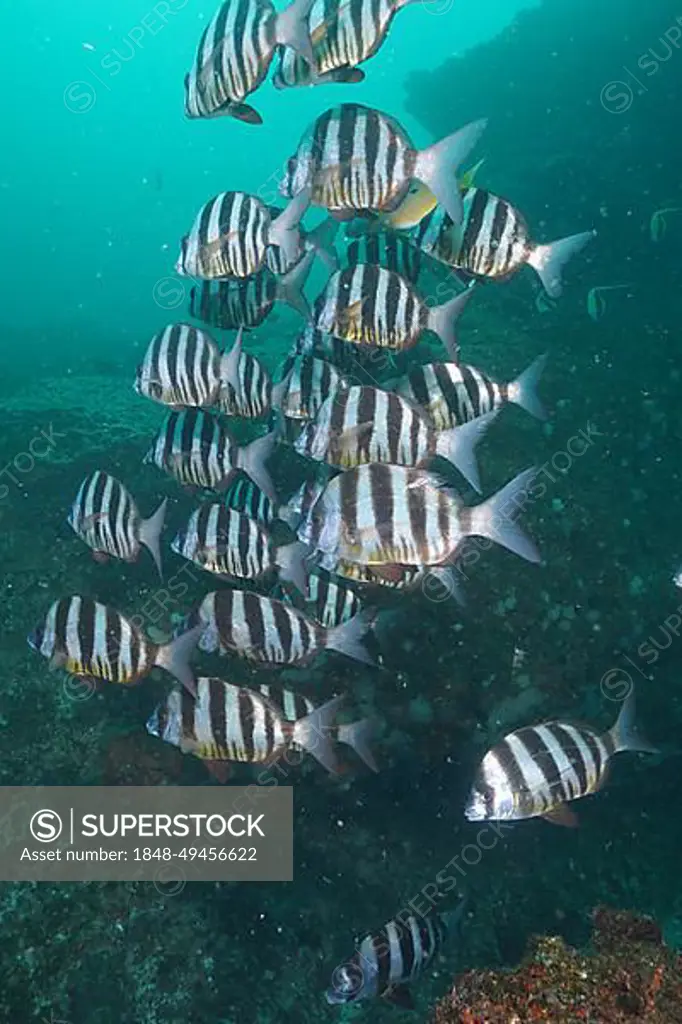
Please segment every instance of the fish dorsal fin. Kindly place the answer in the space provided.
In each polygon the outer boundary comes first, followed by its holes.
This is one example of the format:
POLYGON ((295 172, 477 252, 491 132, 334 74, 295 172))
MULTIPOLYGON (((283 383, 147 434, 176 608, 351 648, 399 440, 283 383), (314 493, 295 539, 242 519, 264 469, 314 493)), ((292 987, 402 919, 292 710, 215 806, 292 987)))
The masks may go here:
POLYGON ((553 824, 571 828, 577 828, 579 823, 577 815, 566 805, 564 804, 542 815, 544 819, 553 824))
POLYGON ((415 1003, 408 985, 403 984, 389 988, 383 997, 392 1004, 403 1009, 410 1010, 415 1010, 415 1003))

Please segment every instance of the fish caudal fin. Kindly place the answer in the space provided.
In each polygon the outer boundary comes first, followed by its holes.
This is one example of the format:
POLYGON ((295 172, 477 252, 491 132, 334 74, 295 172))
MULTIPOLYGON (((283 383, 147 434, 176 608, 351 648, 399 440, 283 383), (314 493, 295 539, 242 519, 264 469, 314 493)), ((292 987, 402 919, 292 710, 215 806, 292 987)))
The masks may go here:
POLYGON ((371 771, 378 773, 379 770, 369 744, 376 732, 376 721, 371 718, 365 718, 354 722, 337 726, 337 742, 350 746, 371 771))
POLYGON ((268 242, 281 248, 288 263, 293 263, 301 253, 301 237, 299 229, 300 222, 310 203, 310 188, 304 188, 291 200, 281 214, 271 222, 268 235, 268 242))
POLYGON ((318 226, 308 233, 306 241, 312 248, 326 268, 333 274, 338 268, 339 262, 338 255, 334 247, 334 243, 339 227, 339 221, 328 215, 318 226))
POLYGON ((641 752, 655 754, 661 752, 638 730, 635 720, 636 708, 634 686, 631 686, 630 690, 623 703, 617 719, 610 731, 610 735, 614 745, 614 752, 624 751, 641 752))
POLYGON ((275 40, 279 45, 288 46, 304 59, 314 72, 316 67, 310 34, 308 19, 314 0, 295 0, 277 15, 275 23, 275 40))
POLYGON ((456 322, 469 301, 474 289, 471 285, 467 290, 449 300, 444 304, 430 308, 428 312, 427 327, 439 336, 452 360, 458 362, 459 348, 456 340, 455 329, 456 322))
POLYGON ((163 668, 175 677, 195 698, 197 693, 194 673, 190 665, 190 659, 205 628, 204 623, 199 623, 186 632, 182 633, 175 639, 159 648, 156 655, 155 665, 163 668))
POLYGON ((273 482, 267 469, 265 463, 272 453, 276 442, 276 432, 272 431, 266 435, 258 438, 239 451, 238 460, 238 468, 242 469, 275 505, 278 502, 273 482))
POLYGON ((308 590, 308 573, 305 562, 309 548, 298 540, 277 549, 275 553, 275 563, 280 570, 280 580, 290 582, 305 596, 308 590))
POLYGON ((537 474, 537 468, 533 467, 521 473, 485 502, 474 507, 461 510, 461 520, 463 529, 466 535, 484 537, 504 547, 530 562, 538 563, 542 560, 534 542, 527 536, 516 522, 516 518, 529 502, 528 490, 537 474))
POLYGON ((367 650, 362 639, 372 625, 376 616, 376 611, 367 609, 360 612, 345 622, 330 629, 327 634, 326 645, 327 649, 332 649, 353 659, 375 667, 376 662, 367 650))
POLYGON ((239 364, 242 353, 243 327, 240 327, 237 334, 235 341, 230 351, 226 353, 221 357, 220 368, 220 378, 222 383, 231 385, 237 391, 240 385, 239 374, 239 364))
POLYGON ((424 150, 417 152, 414 177, 419 181, 426 185, 458 228, 463 222, 463 208, 460 188, 456 178, 456 169, 464 162, 484 131, 487 122, 484 118, 468 125, 424 150))
POLYGON ((310 314, 310 309, 308 301, 304 295, 303 290, 315 258, 315 251, 311 250, 304 255, 288 272, 277 279, 276 290, 276 298, 288 305, 308 320, 310 314))
POLYGON ((507 388, 507 396, 509 401, 515 404, 537 418, 542 420, 546 419, 546 412, 537 394, 537 387, 541 376, 547 363, 548 353, 544 353, 533 361, 514 381, 510 382, 507 388))
POLYGON ((528 264, 535 269, 547 294, 552 298, 558 298, 562 292, 562 283, 561 276, 564 265, 576 254, 596 235, 596 231, 592 230, 569 236, 548 244, 535 246, 528 258, 528 264))
POLYGON ((436 435, 435 452, 452 463, 476 491, 481 492, 479 473, 475 452, 476 447, 497 415, 499 410, 494 410, 469 422, 441 432, 436 435))
POLYGON ((164 523, 167 509, 168 499, 164 499, 152 516, 140 523, 139 540, 149 551, 157 568, 160 578, 163 579, 162 564, 160 545, 160 536, 164 523))
POLYGON ((345 698, 341 695, 326 703, 307 716, 294 723, 291 735, 294 742, 317 759, 320 764, 331 773, 337 773, 339 769, 338 761, 334 748, 334 737, 336 729, 336 717, 345 698))

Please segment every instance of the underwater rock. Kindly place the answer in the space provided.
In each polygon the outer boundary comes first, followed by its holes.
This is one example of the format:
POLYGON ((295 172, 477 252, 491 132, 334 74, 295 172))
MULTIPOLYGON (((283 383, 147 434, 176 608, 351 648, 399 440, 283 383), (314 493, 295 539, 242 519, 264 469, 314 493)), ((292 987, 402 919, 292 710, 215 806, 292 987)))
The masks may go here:
POLYGON ((682 959, 664 945, 659 927, 652 918, 600 906, 594 911, 591 949, 584 951, 574 949, 554 935, 534 938, 521 965, 515 970, 472 970, 457 978, 449 994, 436 1005, 430 1024, 528 1024, 535 1021, 550 1021, 554 1024, 576 1024, 581 1021, 603 1024, 675 1024, 682 1021, 682 959))

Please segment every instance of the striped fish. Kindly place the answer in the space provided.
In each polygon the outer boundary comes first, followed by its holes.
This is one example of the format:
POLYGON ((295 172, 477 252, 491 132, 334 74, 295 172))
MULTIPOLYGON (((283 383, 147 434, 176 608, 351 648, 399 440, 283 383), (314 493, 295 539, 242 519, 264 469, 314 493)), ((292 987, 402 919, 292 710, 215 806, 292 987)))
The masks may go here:
MULTIPOLYGON (((280 711, 286 721, 295 722, 313 713, 317 707, 308 697, 299 694, 281 685, 261 684, 256 688, 260 694, 280 711)), ((373 772, 378 772, 378 768, 369 745, 374 729, 373 719, 366 718, 358 721, 343 724, 337 723, 333 726, 332 735, 336 742, 350 746, 373 772)), ((296 740, 291 741, 292 748, 297 748, 296 740)))
POLYGON ((383 996, 387 1001, 406 1009, 415 1009, 408 985, 418 978, 430 964, 460 919, 464 904, 462 901, 456 910, 447 914, 438 914, 431 910, 426 914, 407 914, 391 920, 380 929, 365 936, 349 959, 335 969, 326 995, 327 1003, 334 1005, 352 1003, 383 996))
POLYGON ((344 373, 349 373, 372 364, 376 355, 381 354, 372 349, 359 347, 309 325, 307 325, 292 346, 291 356, 302 355, 311 355, 331 363, 344 373))
POLYGON ((104 472, 97 470, 86 477, 81 484, 67 518, 69 524, 77 535, 92 549, 96 560, 105 562, 109 556, 128 562, 137 561, 141 545, 147 547, 160 574, 162 578, 162 566, 159 540, 166 514, 167 500, 163 501, 154 514, 148 519, 142 519, 133 498, 124 486, 114 477, 104 472))
POLYGON ((357 104, 342 104, 324 112, 305 132, 293 157, 289 161, 279 191, 290 198, 309 187, 312 202, 332 212, 389 210, 395 208, 408 193, 411 182, 415 179, 425 183, 457 225, 462 221, 462 200, 454 172, 477 142, 485 126, 485 121, 475 122, 421 152, 415 150, 409 136, 393 118, 371 108, 357 104))
POLYGON ((589 727, 558 720, 520 729, 509 734, 486 754, 478 770, 466 805, 465 814, 469 821, 500 820, 518 820, 540 816, 559 824, 574 825, 577 821, 566 803, 598 791, 605 782, 608 765, 614 754, 622 751, 659 752, 636 730, 634 690, 631 689, 612 728, 602 735, 589 727))
MULTIPOLYGON (((243 330, 241 327, 231 351, 223 358, 223 366, 221 386, 215 403, 223 414, 249 418, 259 418, 269 414, 273 399, 273 388, 270 376, 261 362, 254 356, 243 351, 243 330)), ((277 395, 282 391, 278 388, 277 395)))
POLYGON ((370 464, 351 469, 332 479, 314 506, 308 521, 298 527, 299 539, 313 547, 323 568, 333 571, 340 559, 371 567, 379 565, 441 565, 452 559, 465 537, 478 536, 496 542, 532 562, 540 561, 536 547, 515 522, 515 518, 529 500, 529 490, 536 475, 536 469, 526 470, 486 501, 474 507, 465 507, 458 496, 444 485, 440 478, 423 470, 390 465, 370 464))
POLYGON ((291 581, 304 595, 307 589, 306 574, 304 563, 305 548, 299 541, 276 548, 270 535, 262 525, 245 515, 220 503, 204 504, 192 513, 186 526, 177 533, 171 545, 173 551, 211 573, 238 579, 256 581, 278 570, 281 579, 291 581))
POLYGON ((207 594, 196 613, 196 622, 204 624, 204 632, 199 642, 200 649, 208 653, 234 653, 250 661, 269 666, 301 664, 311 659, 323 650, 335 650, 357 660, 370 664, 375 664, 362 644, 362 637, 373 621, 373 613, 363 611, 350 620, 332 629, 326 629, 294 607, 280 601, 247 591, 225 589, 207 594))
POLYGON ((210 763, 227 761, 264 765, 282 757, 290 746, 309 752, 330 772, 337 771, 337 760, 330 732, 334 729, 343 697, 337 697, 292 722, 274 702, 262 693, 215 678, 200 677, 197 681, 197 697, 193 699, 179 689, 174 689, 154 711, 145 725, 149 733, 180 749, 210 763))
POLYGON ((182 239, 180 255, 175 268, 179 275, 208 280, 228 277, 245 278, 257 273, 265 264, 268 246, 277 244, 282 250, 286 259, 294 263, 302 253, 302 245, 298 225, 309 203, 308 192, 304 190, 294 197, 280 216, 273 220, 268 207, 256 196, 236 191, 221 193, 205 203, 199 211, 189 234, 182 239))
POLYGON ((348 383, 337 369, 327 361, 311 355, 297 355, 285 364, 283 381, 286 385, 281 398, 277 405, 282 414, 291 419, 302 420, 314 419, 325 402, 332 401, 337 393, 347 387, 348 383))
POLYGON ((207 333, 187 324, 177 323, 166 327, 152 338, 142 363, 138 369, 134 388, 137 393, 165 405, 177 407, 191 407, 210 406, 214 401, 220 387, 221 355, 213 339, 207 333))
POLYGON ((170 643, 162 645, 151 643, 135 623, 108 606, 81 596, 72 596, 54 601, 45 618, 28 637, 29 646, 49 660, 51 669, 63 668, 72 675, 94 680, 103 680, 124 685, 135 684, 150 672, 154 666, 162 667, 180 681, 190 693, 194 692, 194 677, 188 662, 202 630, 197 627, 183 633, 170 643))
POLYGON ((265 464, 274 447, 275 438, 273 433, 258 438, 245 447, 239 447, 230 437, 217 418, 204 410, 188 409, 168 414, 143 461, 168 473, 183 485, 219 490, 228 485, 238 470, 243 470, 270 499, 275 501, 275 491, 265 464))
POLYGON ((379 463, 416 467, 426 464, 435 456, 441 456, 456 466, 474 488, 481 491, 475 449, 495 415, 495 411, 466 424, 441 432, 436 431, 424 413, 399 395, 368 386, 355 385, 339 391, 324 402, 315 420, 306 426, 294 445, 296 451, 304 457, 326 462, 336 468, 346 469, 369 463, 379 463))
POLYGON ((334 335, 354 344, 401 350, 413 347, 426 329, 431 330, 439 336, 452 358, 456 360, 458 348, 454 328, 455 322, 472 295, 471 287, 441 305, 428 306, 418 295, 411 284, 396 272, 371 264, 359 264, 338 271, 330 278, 323 292, 314 303, 311 323, 319 330, 334 335))
POLYGON ((190 118, 204 118, 227 115, 251 124, 260 124, 263 120, 253 107, 243 102, 266 78, 277 45, 288 45, 312 64, 313 59, 307 21, 312 0, 296 0, 278 15, 270 0, 226 0, 203 32, 191 71, 185 76, 185 115, 190 118))
POLYGON ((413 284, 417 283, 421 268, 421 250, 409 236, 389 231, 362 234, 348 245, 346 253, 346 264, 351 267, 361 264, 369 264, 383 267, 394 272, 413 284))
POLYGON ((425 252, 450 266, 467 271, 480 277, 499 279, 507 278, 527 263, 536 270, 548 295, 556 299, 562 292, 561 272, 566 262, 581 250, 596 235, 593 230, 566 237, 550 244, 536 245, 531 240, 525 219, 510 203, 483 189, 472 187, 463 194, 463 220, 456 228, 446 211, 436 206, 411 233, 415 243, 425 252))
MULTIPOLYGON (((310 572, 308 578, 307 599, 311 613, 317 622, 327 628, 333 628, 350 619, 362 609, 362 603, 354 590, 325 571, 317 568, 310 572)), ((294 603, 287 587, 278 584, 271 596, 289 603, 294 603)))
POLYGON ((537 386, 547 360, 546 354, 539 357, 521 374, 513 381, 501 385, 473 366, 451 363, 432 363, 413 367, 397 388, 397 393, 422 408, 437 430, 447 430, 485 415, 509 402, 514 403, 540 419, 545 419, 545 413, 537 394, 537 386))
POLYGON ((283 88, 339 82, 360 82, 366 76, 356 67, 376 53, 384 41, 395 13, 412 0, 377 0, 371 4, 363 0, 316 0, 310 11, 309 26, 313 46, 314 66, 303 60, 290 47, 279 50, 280 63, 273 79, 276 88, 283 88))
POLYGON ((225 280, 202 281, 190 290, 190 315, 197 320, 222 329, 254 328, 263 323, 272 311, 277 302, 285 303, 307 319, 310 312, 303 288, 314 259, 314 253, 306 253, 284 276, 277 276, 266 266, 254 274, 243 278, 232 278, 225 280))
POLYGON ((276 507, 265 494, 245 475, 238 475, 224 493, 223 501, 226 506, 249 517, 265 526, 271 526, 276 517, 276 507))
POLYGON ((266 267, 256 274, 245 278, 210 281, 204 281, 190 290, 190 314, 193 318, 217 328, 226 330, 257 327, 264 322, 272 310, 278 297, 276 278, 266 267))

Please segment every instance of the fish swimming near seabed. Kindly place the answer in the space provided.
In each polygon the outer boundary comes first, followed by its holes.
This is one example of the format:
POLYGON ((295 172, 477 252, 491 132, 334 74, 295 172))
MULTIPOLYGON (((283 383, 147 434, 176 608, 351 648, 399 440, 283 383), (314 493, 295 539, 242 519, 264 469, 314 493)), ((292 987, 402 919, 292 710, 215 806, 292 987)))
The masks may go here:
POLYGON ((465 815, 469 821, 505 820, 510 821, 541 817, 557 824, 573 826, 578 822, 568 803, 599 791, 606 781, 608 768, 613 755, 623 751, 659 753, 638 730, 635 723, 635 698, 633 687, 623 703, 615 724, 604 734, 589 727, 559 720, 519 729, 509 734, 486 754, 477 772, 466 806, 465 815))

